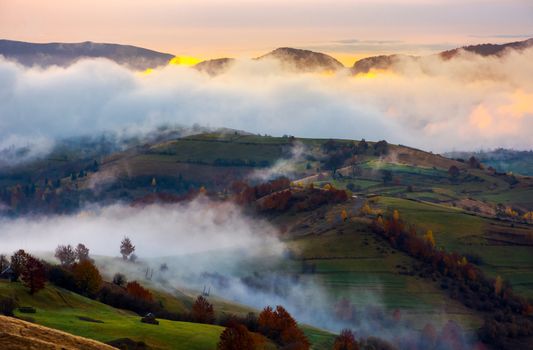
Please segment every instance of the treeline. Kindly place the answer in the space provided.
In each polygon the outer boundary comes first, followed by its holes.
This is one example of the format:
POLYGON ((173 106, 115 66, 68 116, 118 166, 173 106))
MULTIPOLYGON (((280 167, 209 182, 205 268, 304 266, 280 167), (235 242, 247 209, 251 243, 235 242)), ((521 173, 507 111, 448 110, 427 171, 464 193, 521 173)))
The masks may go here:
POLYGON ((412 225, 408 226, 400 217, 399 212, 395 210, 392 214, 385 217, 379 215, 373 220, 372 227, 373 231, 387 239, 393 247, 402 251, 422 262, 419 273, 421 277, 431 278, 440 282, 440 287, 448 292, 451 297, 461 302, 468 307, 482 312, 487 315, 483 326, 479 331, 479 336, 482 341, 492 344, 502 349, 515 349, 514 341, 533 335, 533 306, 525 299, 513 293, 511 286, 507 284, 500 278, 490 279, 464 256, 454 253, 449 253, 443 250, 436 248, 433 234, 430 230, 422 237, 418 235, 416 228, 412 225))
POLYGON ((339 190, 330 185, 323 189, 315 188, 312 184, 307 187, 291 188, 291 181, 284 177, 254 186, 251 186, 243 182, 234 183, 232 190, 234 194, 235 201, 242 205, 246 205, 255 204, 255 208, 260 212, 281 212, 289 210, 300 211, 306 211, 315 209, 325 204, 331 204, 345 202, 348 198, 348 193, 344 190, 339 190))
POLYGON ((368 143, 363 139, 359 142, 341 142, 330 139, 321 146, 322 150, 325 155, 323 162, 324 168, 331 170, 335 173, 337 169, 343 166, 346 161, 355 156, 360 155, 367 155, 382 156, 388 154, 389 150, 389 144, 384 140, 378 141, 372 145, 368 143))

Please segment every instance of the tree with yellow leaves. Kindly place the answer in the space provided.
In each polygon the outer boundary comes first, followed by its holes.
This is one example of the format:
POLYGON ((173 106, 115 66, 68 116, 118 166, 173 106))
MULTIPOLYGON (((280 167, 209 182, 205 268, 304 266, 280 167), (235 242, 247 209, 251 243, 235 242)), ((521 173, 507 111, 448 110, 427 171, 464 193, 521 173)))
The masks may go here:
POLYGON ((395 221, 399 221, 400 217, 399 211, 395 209, 393 212, 393 220, 395 221))
POLYGON ((426 234, 424 235, 424 239, 433 249, 435 246, 435 241, 434 236, 432 230, 427 230, 426 234))
POLYGON ((365 202, 363 206, 362 206, 360 210, 363 215, 369 215, 373 214, 373 211, 369 205, 368 202, 365 202))
POLYGON ((523 219, 527 221, 533 221, 533 211, 528 211, 530 212, 526 212, 523 216, 523 219))
POLYGON ((505 209, 505 213, 506 215, 514 218, 514 217, 518 216, 518 213, 510 207, 508 207, 505 209))
POLYGON ((496 295, 500 295, 502 291, 503 287, 503 279, 499 275, 495 278, 494 285, 494 290, 496 295))
POLYGON ((341 212, 340 216, 341 216, 342 221, 346 221, 348 217, 347 211, 344 208, 341 212))

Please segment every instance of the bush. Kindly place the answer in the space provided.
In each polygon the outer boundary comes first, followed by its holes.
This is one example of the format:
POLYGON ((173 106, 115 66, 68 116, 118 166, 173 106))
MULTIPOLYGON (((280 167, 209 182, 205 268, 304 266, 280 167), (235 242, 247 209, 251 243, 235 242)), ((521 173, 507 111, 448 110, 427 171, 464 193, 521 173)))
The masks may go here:
POLYGON ((4 298, 0 299, 0 313, 6 316, 14 316, 14 311, 17 307, 17 305, 16 301, 12 298, 4 298))
POLYGON ((73 275, 71 271, 65 269, 59 266, 50 266, 48 272, 48 278, 51 283, 57 286, 77 293, 79 290, 73 275))
POLYGON ((227 327, 221 334, 219 343, 217 345, 217 350, 251 350, 255 349, 254 341, 252 337, 246 327, 240 324, 233 323, 227 327))
POLYGON ((19 312, 24 313, 36 313, 36 309, 30 306, 23 306, 18 308, 19 312))

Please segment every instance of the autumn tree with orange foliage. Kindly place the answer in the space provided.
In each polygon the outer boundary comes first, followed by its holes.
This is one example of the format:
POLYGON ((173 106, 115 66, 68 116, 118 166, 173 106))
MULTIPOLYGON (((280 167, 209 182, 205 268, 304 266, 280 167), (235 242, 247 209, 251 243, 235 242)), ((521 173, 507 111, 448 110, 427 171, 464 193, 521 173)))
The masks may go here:
POLYGON ((94 295, 98 292, 103 281, 101 276, 98 270, 94 264, 89 260, 84 260, 74 265, 72 271, 75 282, 82 294, 90 296, 94 295))
POLYGON ((253 339, 246 327, 241 324, 236 323, 232 322, 228 326, 221 334, 219 342, 217 345, 217 350, 251 350, 255 349, 255 344, 253 339))
POLYGON ((336 337, 333 348, 333 350, 359 350, 359 345, 355 338, 354 334, 351 330, 347 329, 343 329, 340 334, 340 335, 336 337))
POLYGON ((126 288, 127 293, 135 298, 147 301, 153 301, 153 297, 150 291, 143 287, 136 281, 132 281, 132 282, 127 283, 126 288))
POLYGON ((205 298, 199 295, 192 307, 191 316, 193 322, 210 324, 213 323, 215 318, 213 305, 205 298))
POLYGON ((259 331, 264 335, 281 346, 296 350, 306 350, 310 348, 310 343, 293 318, 282 306, 277 306, 275 311, 269 306, 264 309, 260 314, 258 318, 259 331))

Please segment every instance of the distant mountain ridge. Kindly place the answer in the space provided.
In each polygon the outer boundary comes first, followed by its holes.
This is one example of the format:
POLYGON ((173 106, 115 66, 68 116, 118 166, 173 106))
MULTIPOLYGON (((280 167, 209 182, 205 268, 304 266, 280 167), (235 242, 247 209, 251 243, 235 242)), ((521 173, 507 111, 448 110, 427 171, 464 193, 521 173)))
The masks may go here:
POLYGON ((68 66, 83 58, 105 58, 135 70, 143 70, 166 65, 175 55, 159 52, 135 46, 104 43, 96 43, 88 41, 79 43, 31 43, 18 41, 4 40, 0 40, 0 55, 4 56, 6 59, 15 61, 26 66, 37 66, 46 67, 54 65, 61 66, 68 66))
MULTIPOLYGON (((145 70, 149 68, 155 68, 166 65, 174 55, 129 45, 87 42, 77 43, 48 43, 44 44, 7 40, 0 40, 0 54, 6 58, 26 66, 37 66, 46 67, 54 65, 67 66, 83 58, 106 58, 135 70, 145 70)), ((366 73, 373 69, 390 69, 403 58, 420 59, 429 56, 410 56, 399 54, 373 56, 358 60, 351 67, 347 67, 330 55, 315 51, 286 47, 280 47, 264 55, 255 58, 256 60, 271 59, 279 60, 285 68, 299 72, 328 71, 334 72, 339 70, 348 69, 354 74, 366 73)), ((462 50, 483 56, 500 56, 509 50, 522 50, 533 47, 533 38, 527 40, 501 44, 488 44, 472 45, 445 51, 435 54, 446 60, 454 59, 462 50)), ((222 57, 203 61, 193 67, 210 75, 217 75, 227 71, 236 60, 235 58, 222 57)))
MULTIPOLYGON (((436 54, 446 60, 454 59, 460 52, 464 51, 476 54, 482 56, 500 56, 508 50, 518 50, 518 51, 533 47, 533 38, 527 40, 501 44, 486 44, 472 45, 445 51, 436 54)), ((424 56, 410 56, 398 54, 393 54, 391 55, 386 55, 374 56, 362 59, 355 62, 351 69, 352 74, 368 73, 372 69, 388 69, 403 58, 408 58, 419 59, 424 56)))

